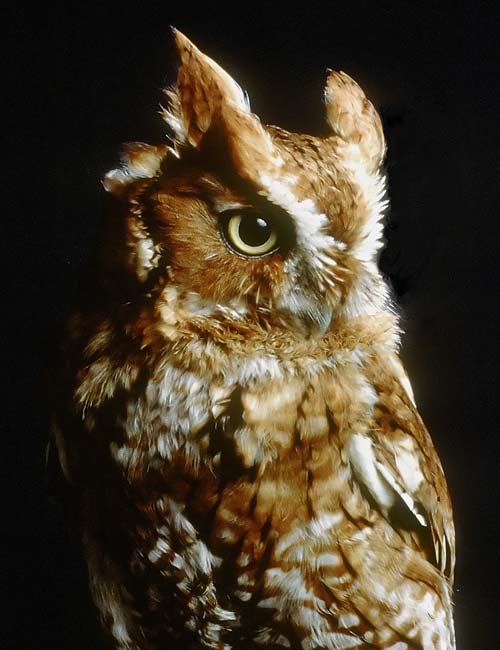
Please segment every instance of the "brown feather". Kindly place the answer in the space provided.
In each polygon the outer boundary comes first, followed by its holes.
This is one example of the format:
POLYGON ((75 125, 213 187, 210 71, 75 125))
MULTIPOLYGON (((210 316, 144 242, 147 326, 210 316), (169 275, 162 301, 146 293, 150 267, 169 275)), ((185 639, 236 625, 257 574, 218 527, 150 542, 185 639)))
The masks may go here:
POLYGON ((329 73, 326 92, 327 114, 333 132, 322 139, 263 125, 250 110, 241 90, 228 74, 178 31, 174 32, 180 63, 176 87, 166 92, 171 104, 163 113, 174 134, 176 148, 136 143, 125 148, 121 167, 103 181, 115 201, 89 301, 68 323, 58 388, 59 401, 54 434, 61 469, 59 483, 66 484, 89 567, 90 588, 112 646, 118 650, 153 650, 167 647, 220 650, 293 649, 455 650, 451 598, 455 550, 451 505, 441 464, 415 406, 409 383, 398 357, 399 325, 375 257, 380 248, 385 186, 381 166, 385 146, 378 115, 357 84, 343 73, 329 73), (235 215, 239 236, 243 222, 254 227, 242 250, 224 223, 235 215), (279 245, 263 252, 256 243, 264 223, 279 245))

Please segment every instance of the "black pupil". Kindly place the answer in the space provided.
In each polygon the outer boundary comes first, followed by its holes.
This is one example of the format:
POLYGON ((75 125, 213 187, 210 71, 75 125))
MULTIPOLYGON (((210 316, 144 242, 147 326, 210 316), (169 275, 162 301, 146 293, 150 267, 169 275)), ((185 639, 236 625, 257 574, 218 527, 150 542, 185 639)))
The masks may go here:
POLYGON ((246 244, 253 247, 257 247, 262 245, 267 242, 272 232, 272 229, 268 223, 261 217, 247 217, 242 219, 239 228, 239 235, 246 244))

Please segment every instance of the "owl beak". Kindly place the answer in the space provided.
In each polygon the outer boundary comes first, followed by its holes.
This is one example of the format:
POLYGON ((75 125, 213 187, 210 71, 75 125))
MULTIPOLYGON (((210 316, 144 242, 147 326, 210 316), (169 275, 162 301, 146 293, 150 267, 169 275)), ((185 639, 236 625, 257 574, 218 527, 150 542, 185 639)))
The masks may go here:
POLYGON ((316 334, 320 336, 326 333, 329 329, 332 321, 333 315, 333 309, 331 305, 320 305, 317 311, 316 317, 314 318, 313 322, 316 326, 316 334))
POLYGON ((297 314, 308 331, 313 336, 322 336, 329 330, 333 316, 333 310, 332 305, 315 303, 309 306, 309 308, 302 314, 297 314))
POLYGON ((333 307, 322 300, 308 296, 307 298, 303 295, 295 295, 291 305, 283 311, 288 324, 308 336, 322 336, 329 330, 333 317, 333 307))

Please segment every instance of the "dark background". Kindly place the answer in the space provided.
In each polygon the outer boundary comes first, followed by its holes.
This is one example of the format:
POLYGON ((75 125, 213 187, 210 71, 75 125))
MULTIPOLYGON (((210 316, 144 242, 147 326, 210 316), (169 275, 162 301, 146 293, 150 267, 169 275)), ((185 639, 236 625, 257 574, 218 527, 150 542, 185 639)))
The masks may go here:
POLYGON ((300 11, 291 6, 238 3, 231 12, 209 2, 183 10, 167 0, 132 8, 118 2, 43 3, 31 9, 13 3, 1 27, 7 48, 2 79, 3 103, 9 114, 2 121, 4 174, 2 216, 5 276, 8 280, 3 305, 3 322, 9 326, 3 345, 4 400, 0 411, 6 420, 1 449, 7 472, 3 518, 5 593, 12 609, 0 631, 0 649, 98 650, 93 612, 87 598, 84 567, 65 535, 59 509, 47 500, 43 455, 49 426, 44 371, 50 360, 53 335, 75 291, 79 269, 89 253, 104 206, 100 177, 115 164, 122 141, 164 142, 164 127, 157 113, 163 86, 174 81, 175 59, 168 25, 176 25, 229 71, 250 94, 253 109, 266 121, 292 130, 323 132, 322 89, 326 67, 345 69, 361 83, 382 114, 389 146, 387 163, 392 210, 387 221, 387 248, 381 264, 392 280, 401 308, 404 331, 403 352, 422 414, 438 447, 453 496, 457 528, 456 619, 459 648, 469 650, 500 648, 500 534, 500 450, 497 420, 499 376, 498 340, 500 177, 500 2, 392 2, 304 3, 300 11))

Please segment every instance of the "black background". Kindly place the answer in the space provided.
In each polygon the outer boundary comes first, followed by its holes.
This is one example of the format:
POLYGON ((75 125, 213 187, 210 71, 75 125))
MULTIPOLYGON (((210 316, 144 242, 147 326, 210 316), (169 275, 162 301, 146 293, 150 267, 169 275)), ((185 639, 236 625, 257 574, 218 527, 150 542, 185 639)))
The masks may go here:
POLYGON ((3 345, 4 398, 1 413, 6 419, 1 452, 7 471, 3 520, 5 592, 12 610, 0 630, 0 649, 97 650, 99 646, 82 563, 65 536, 59 509, 47 500, 43 457, 48 428, 44 371, 50 360, 53 335, 74 293, 79 270, 93 241, 104 206, 100 177, 115 164, 122 141, 164 142, 164 127, 157 113, 163 86, 174 81, 175 59, 168 25, 176 25, 222 65, 249 91, 253 109, 265 122, 312 133, 324 131, 322 89, 326 67, 343 69, 357 78, 382 114, 389 146, 387 164, 392 207, 386 231, 388 243, 381 265, 392 280, 401 309, 404 331, 403 356, 413 382, 419 407, 441 455, 454 503, 459 547, 455 599, 459 649, 472 650, 500 647, 499 432, 497 422, 499 371, 498 339, 500 180, 500 2, 467 2, 462 3, 397 1, 302 4, 300 11, 292 5, 236 3, 231 11, 212 3, 197 5, 176 1, 129 6, 115 2, 53 3, 32 8, 12 4, 1 29, 7 46, 2 79, 3 103, 9 114, 2 121, 3 194, 2 219, 6 286, 3 322, 9 326, 3 345))

